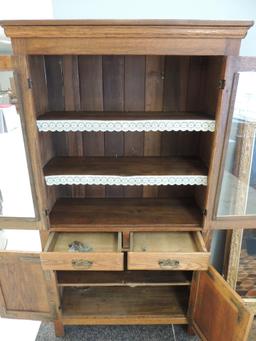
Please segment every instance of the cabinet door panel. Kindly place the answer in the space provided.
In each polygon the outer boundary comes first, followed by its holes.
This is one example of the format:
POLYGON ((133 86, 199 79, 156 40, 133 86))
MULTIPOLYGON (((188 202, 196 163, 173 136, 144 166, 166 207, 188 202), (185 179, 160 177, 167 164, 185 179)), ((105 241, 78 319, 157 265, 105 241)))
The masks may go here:
POLYGON ((49 303, 48 292, 52 291, 51 288, 51 277, 47 278, 41 267, 41 265, 39 253, 16 252, 6 251, 0 251, 0 305, 1 309, 0 313, 1 317, 19 318, 45 320, 53 319, 54 313, 54 306, 49 303))
POLYGON ((0 56, 0 161, 1 165, 0 170, 0 221, 1 227, 10 228, 35 228, 37 225, 32 194, 34 193, 32 177, 29 175, 30 165, 26 135, 23 126, 22 101, 19 95, 20 90, 18 82, 18 76, 14 66, 15 58, 10 56, 0 56))
POLYGON ((214 228, 255 228, 256 224, 256 58, 236 57, 229 57, 227 67, 227 87, 226 92, 223 96, 223 102, 229 102, 225 109, 226 113, 222 112, 220 116, 221 124, 225 129, 225 137, 216 141, 217 149, 221 150, 219 163, 215 160, 219 170, 218 179, 216 179, 216 183, 210 182, 210 192, 214 193, 215 200, 212 209, 210 202, 209 205, 208 219, 211 219, 210 225, 214 228))
POLYGON ((241 298, 227 283, 213 267, 211 266, 208 271, 198 272, 193 279, 191 296, 193 301, 191 318, 192 326, 202 340, 213 341, 227 341, 246 341, 252 324, 253 315, 245 306, 241 298))

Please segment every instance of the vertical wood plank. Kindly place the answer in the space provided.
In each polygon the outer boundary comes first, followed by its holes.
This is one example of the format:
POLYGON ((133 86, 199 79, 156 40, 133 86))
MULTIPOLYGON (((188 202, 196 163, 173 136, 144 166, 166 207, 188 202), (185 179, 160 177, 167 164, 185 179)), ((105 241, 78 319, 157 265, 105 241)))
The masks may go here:
POLYGON ((164 94, 164 111, 186 111, 187 107, 187 97, 189 70, 189 65, 190 57, 184 56, 186 57, 174 56, 166 56, 165 69, 164 94))
POLYGON ((29 59, 29 63, 31 75, 31 77, 33 85, 33 93, 35 97, 34 103, 37 117, 40 115, 44 114, 47 110, 48 106, 48 93, 46 81, 45 68, 44 57, 42 56, 31 56, 29 59))
POLYGON ((80 85, 81 106, 81 110, 88 111, 103 111, 103 94, 102 71, 102 56, 79 56, 79 63, 80 85))
MULTIPOLYGON (((165 69, 164 92, 164 111, 170 111, 179 112, 188 110, 187 103, 188 95, 189 73, 190 61, 190 57, 168 56, 165 61, 165 69)), ((161 151, 161 156, 186 156, 193 155, 196 151, 196 145, 193 135, 186 132, 162 132, 161 151)), ((161 192, 165 190, 163 188, 161 192)))
POLYGON ((188 85, 187 98, 186 111, 204 112, 203 104, 204 98, 203 92, 204 92, 206 84, 206 57, 202 57, 195 56, 191 57, 190 56, 189 71, 188 85))
MULTIPOLYGON (((124 96, 125 98, 124 107, 125 111, 144 111, 145 107, 145 56, 125 56, 125 92, 124 96)), ((124 134, 124 152, 125 156, 143 156, 144 150, 144 134, 141 132, 128 132, 124 134)), ((129 186, 125 188, 125 197, 141 197, 143 188, 142 186, 129 186)))
MULTIPOLYGON (((86 133, 84 137, 84 153, 87 157, 92 156, 104 156, 104 136, 102 133, 98 133, 90 132, 91 133, 86 133)), ((99 198, 100 197, 105 197, 105 186, 101 185, 87 185, 86 188, 86 196, 89 197, 99 198)))
MULTIPOLYGON (((167 58, 166 56, 165 67, 164 94, 164 111, 175 111, 173 112, 186 111, 187 109, 188 85, 189 75, 190 57, 168 56, 167 58)), ((162 136, 161 151, 161 156, 169 156, 182 155, 180 150, 181 146, 185 145, 187 134, 183 132, 172 133, 168 132, 163 132, 162 136), (181 144, 178 142, 182 142, 181 144)))
MULTIPOLYGON (((163 111, 163 91, 164 69, 164 57, 154 56, 146 56, 145 86, 145 111, 163 111)), ((156 156, 160 155, 161 139, 161 132, 145 132, 144 137, 144 156, 156 156)), ((143 197, 152 197, 157 196, 158 190, 157 186, 147 186, 143 188, 143 197)))
MULTIPOLYGON (((80 102, 79 83, 78 60, 77 56, 63 56, 63 73, 64 89, 64 93, 65 111, 76 111, 80 110, 80 102)), ((83 156, 83 147, 82 132, 70 132, 64 133, 61 134, 65 136, 67 151, 67 156, 83 156)), ((84 186, 78 185, 70 187, 72 196, 79 197, 83 197, 85 193, 84 186)))
MULTIPOLYGON (((102 56, 80 56, 79 59, 80 86, 81 104, 81 110, 86 111, 103 111, 103 90, 102 67, 102 56)), ((84 156, 104 156, 104 133, 100 132, 85 132, 83 134, 84 156)), ((86 196, 91 197, 105 197, 105 186, 86 186, 86 196)))
POLYGON ((64 90, 63 69, 63 57, 59 56, 46 56, 45 59, 46 75, 47 79, 48 99, 48 111, 63 111, 65 108, 64 90))
POLYGON ((144 111, 145 103, 145 56, 125 56, 125 105, 125 111, 144 111))
POLYGON ((77 56, 64 56, 63 59, 63 68, 64 90, 65 110, 70 111, 76 111, 80 110, 80 96, 79 81, 78 58, 77 56))
MULTIPOLYGON (((124 56, 103 56, 103 103, 104 111, 124 111, 124 56)), ((124 155, 124 134, 121 132, 115 133, 111 133, 105 132, 105 156, 116 156, 116 157, 124 155)), ((124 193, 124 188, 121 186, 106 186, 106 197, 123 197, 124 193)))
POLYGON ((200 133, 196 132, 164 132, 162 135, 161 156, 198 156, 198 151, 200 147, 199 141, 201 136, 200 133))
POLYGON ((195 196, 194 195, 195 188, 193 187, 195 186, 186 185, 188 186, 171 185, 167 185, 169 186, 159 186, 158 194, 159 198, 182 198, 186 197, 186 198, 195 196))

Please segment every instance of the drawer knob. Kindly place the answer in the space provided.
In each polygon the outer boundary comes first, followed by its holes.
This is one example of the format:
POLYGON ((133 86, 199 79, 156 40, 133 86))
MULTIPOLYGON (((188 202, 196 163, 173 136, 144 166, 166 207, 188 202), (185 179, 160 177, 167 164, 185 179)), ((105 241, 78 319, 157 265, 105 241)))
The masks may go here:
POLYGON ((161 268, 168 267, 178 266, 180 264, 179 260, 167 259, 160 259, 158 263, 161 268))
POLYGON ((84 268, 88 269, 89 268, 93 265, 93 261, 81 259, 73 259, 72 262, 72 266, 75 268, 84 268))

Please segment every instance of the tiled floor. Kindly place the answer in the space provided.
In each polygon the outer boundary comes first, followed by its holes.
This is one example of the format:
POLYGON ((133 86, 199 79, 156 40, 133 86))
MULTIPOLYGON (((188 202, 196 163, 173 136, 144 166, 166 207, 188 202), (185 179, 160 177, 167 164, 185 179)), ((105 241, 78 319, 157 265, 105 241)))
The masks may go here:
MULTIPOLYGON (((175 325, 174 328, 175 335, 174 336, 172 326, 91 326, 75 326, 65 327, 65 337, 55 337, 53 325, 52 323, 42 323, 40 327, 40 322, 35 321, 4 319, 0 319, 0 340, 5 341, 77 341, 81 340, 86 341, 148 341, 198 341, 199 339, 194 336, 189 336, 186 332, 186 327, 175 325)), ((256 341, 256 321, 255 319, 248 341, 256 341)))
MULTIPOLYGON (((166 341, 164 340, 173 341, 200 341, 196 336, 189 336, 186 331, 186 326, 175 325, 174 327, 168 325, 160 326, 80 326, 73 326, 65 327, 65 337, 57 338, 55 337, 53 325, 50 323, 43 323, 40 328, 37 336, 36 341, 77 341, 81 340, 86 341, 143 341, 166 341)), ((248 341, 256 341, 256 319, 255 319, 248 341)))
POLYGON ((52 324, 47 323, 43 323, 40 328, 36 341, 52 341, 56 340, 63 341, 77 341, 81 340, 86 341, 153 341, 198 341, 199 339, 195 336, 188 336, 185 326, 174 326, 174 333, 171 325, 145 326, 74 326, 65 327, 65 337, 55 338, 54 331, 52 324))

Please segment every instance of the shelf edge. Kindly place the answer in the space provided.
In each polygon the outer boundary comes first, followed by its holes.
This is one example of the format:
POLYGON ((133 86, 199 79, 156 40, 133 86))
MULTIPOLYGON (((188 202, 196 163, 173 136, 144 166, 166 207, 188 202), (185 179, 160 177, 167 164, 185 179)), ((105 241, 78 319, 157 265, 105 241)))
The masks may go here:
POLYGON ((48 186, 59 185, 114 185, 121 186, 119 185, 130 186, 146 186, 175 185, 200 185, 207 186, 208 178, 206 175, 183 175, 175 176, 177 175, 145 176, 129 176, 107 175, 67 175, 63 175, 51 175, 45 176, 45 181, 48 186))
POLYGON ((132 131, 130 132, 155 131, 205 131, 215 132, 215 120, 178 120, 105 120, 58 120, 37 120, 37 127, 40 132, 61 132, 76 131, 80 132, 84 131, 89 132, 125 132, 132 131))

